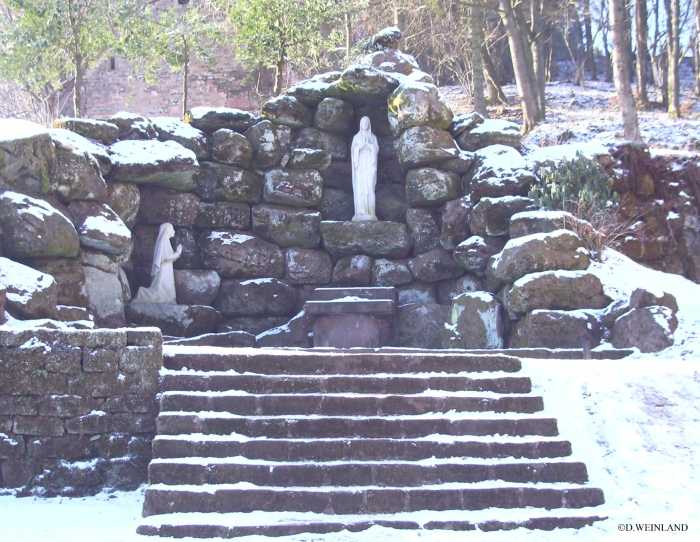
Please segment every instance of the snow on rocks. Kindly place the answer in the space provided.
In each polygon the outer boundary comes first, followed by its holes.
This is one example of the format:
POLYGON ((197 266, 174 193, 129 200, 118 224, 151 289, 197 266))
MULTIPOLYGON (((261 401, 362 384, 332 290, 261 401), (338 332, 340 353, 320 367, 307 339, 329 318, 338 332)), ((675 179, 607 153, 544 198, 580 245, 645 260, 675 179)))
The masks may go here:
POLYGON ((566 229, 578 232, 588 229, 589 230, 593 229, 592 225, 588 222, 578 218, 569 212, 563 211, 538 210, 536 211, 525 211, 517 213, 511 216, 509 228, 509 236, 512 238, 520 237, 536 233, 546 233, 561 229, 566 229))
POLYGON ((112 180, 142 184, 151 184, 182 191, 192 190, 195 186, 195 175, 199 168, 195 153, 174 141, 163 142, 151 140, 127 140, 117 142, 110 147, 114 167, 111 176, 112 180))
POLYGON ((94 202, 72 202, 69 209, 74 219, 81 245, 85 247, 112 255, 128 255, 131 248, 131 232, 118 215, 107 205, 94 202))
POLYGON ((449 323, 455 334, 453 341, 453 347, 483 349, 481 348, 495 349, 504 348, 504 322, 501 304, 492 294, 484 292, 467 292, 459 295, 453 299, 449 323))
POLYGON ((494 144, 509 146, 518 149, 521 145, 521 136, 520 127, 515 123, 502 119, 485 119, 475 126, 467 130, 463 130, 457 138, 458 144, 462 149, 472 151, 494 144))
POLYGON ((52 276, 41 272, 7 258, 0 257, 0 289, 5 290, 6 308, 16 315, 25 318, 50 318, 54 316, 57 302, 58 288, 56 282, 52 276))
POLYGON ((510 336, 509 347, 516 348, 544 347, 549 348, 572 348, 588 350, 595 347, 600 343, 602 332, 599 323, 594 315, 585 311, 542 310, 538 309, 529 313, 515 324, 510 336))
POLYGON ((107 121, 117 126, 119 130, 119 139, 126 140, 145 140, 157 138, 157 132, 155 127, 149 119, 137 114, 122 111, 111 116, 107 121))
POLYGON ((522 211, 536 208, 535 201, 530 198, 519 196, 505 196, 501 197, 484 197, 472 207, 469 219, 469 226, 472 233, 476 235, 489 236, 502 236, 507 234, 509 229, 510 220, 513 215, 522 211))
POLYGON ((176 117, 151 117, 151 121, 156 130, 159 141, 174 141, 193 152, 198 159, 207 159, 209 152, 209 148, 205 134, 201 131, 176 117))
POLYGON ((2 245, 5 254, 19 258, 57 257, 72 258, 78 256, 79 246, 78 235, 71 221, 60 211, 46 201, 8 190, 0 194, 0 226, 3 232, 2 245))
POLYGON ((222 107, 215 108, 209 107, 195 107, 190 109, 187 115, 192 126, 206 133, 211 133, 221 128, 225 128, 240 132, 243 132, 255 123, 257 119, 252 113, 238 109, 222 107))
POLYGON ((226 231, 214 231, 202 239, 202 254, 204 266, 217 270, 222 277, 231 278, 254 278, 262 276, 281 278, 284 273, 284 256, 282 251, 275 245, 255 236, 226 231))
POLYGON ((63 117, 54 121, 54 127, 69 130, 83 137, 100 143, 103 145, 110 145, 118 140, 119 132, 119 127, 115 124, 104 121, 92 119, 63 117))
POLYGON ((410 127, 426 125, 442 130, 448 129, 453 117, 452 112, 442 99, 436 86, 428 83, 406 80, 399 85, 388 98, 389 123, 394 133, 399 134, 410 127))
POLYGON ((635 347, 644 353, 661 351, 673 344, 673 335, 677 328, 678 324, 677 318, 672 310, 663 306, 654 305, 645 307, 634 308, 622 315, 615 321, 612 331, 612 344, 618 348, 624 348, 635 347))

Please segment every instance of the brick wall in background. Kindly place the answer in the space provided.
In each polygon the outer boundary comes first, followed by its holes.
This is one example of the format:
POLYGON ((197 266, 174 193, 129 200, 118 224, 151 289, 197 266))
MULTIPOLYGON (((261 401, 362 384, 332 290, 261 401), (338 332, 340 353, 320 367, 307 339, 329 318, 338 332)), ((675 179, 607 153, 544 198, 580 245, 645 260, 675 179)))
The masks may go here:
POLYGON ((67 331, 42 329, 16 332, 0 331, 0 488, 18 488, 22 494, 63 495, 93 494, 105 488, 132 489, 146 481, 157 412, 156 396, 162 359, 162 335, 156 327, 138 329, 67 331))

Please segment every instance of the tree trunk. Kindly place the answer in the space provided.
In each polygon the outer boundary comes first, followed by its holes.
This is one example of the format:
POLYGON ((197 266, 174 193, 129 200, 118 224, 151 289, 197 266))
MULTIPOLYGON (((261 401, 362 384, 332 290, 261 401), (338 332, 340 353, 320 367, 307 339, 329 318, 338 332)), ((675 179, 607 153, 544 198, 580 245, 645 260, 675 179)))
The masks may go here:
POLYGON ((641 108, 647 108, 649 104, 647 89, 647 68, 648 48, 647 44, 648 40, 648 23, 647 0, 636 0, 635 11, 636 41, 636 67, 637 89, 637 98, 641 108))
POLYGON ((188 101, 189 101, 188 89, 189 83, 189 57, 187 56, 183 65, 182 82, 182 118, 184 119, 188 111, 189 107, 188 101))
POLYGON ((273 93, 276 96, 281 94, 282 90, 284 74, 286 63, 283 54, 280 54, 275 67, 275 73, 273 93))
POLYGON ((482 47, 482 57, 484 64, 484 71, 487 79, 489 90, 489 102, 494 103, 499 102, 505 105, 507 104, 507 99, 498 79, 495 67, 489 51, 485 43, 482 47))
POLYGON ((351 16, 350 12, 345 12, 344 15, 345 42, 346 58, 346 64, 349 65, 351 60, 352 42, 352 23, 351 16))
POLYGON ((597 80, 597 68, 595 60, 593 41, 590 0, 583 0, 583 17, 586 42, 586 63, 592 80, 597 80))
POLYGON ((546 57, 544 52, 545 30, 543 11, 544 9, 543 0, 530 0, 530 19, 532 40, 530 46, 530 51, 532 59, 532 66, 533 84, 536 89, 537 100, 539 109, 538 116, 538 120, 543 120, 545 115, 545 75, 546 57))
POLYGON ((84 82, 84 75, 85 69, 83 57, 83 52, 81 48, 80 39, 79 16, 73 1, 68 0, 68 19, 70 31, 71 48, 74 76, 73 97, 74 117, 82 117, 82 90, 84 82))
POLYGON ((680 118, 680 88, 679 65, 680 45, 679 41, 680 25, 680 4, 679 0, 666 0, 665 3, 667 12, 668 26, 668 58, 667 62, 668 76, 668 113, 671 118, 680 118))
POLYGON ((606 81, 611 82, 613 78, 612 75, 612 65, 608 39, 609 23, 609 11, 606 6, 607 0, 600 0, 600 6, 601 14, 604 14, 602 38, 604 53, 606 61, 606 81))
POLYGON ((485 40, 484 36, 483 19, 483 7, 475 0, 473 4, 470 8, 469 17, 469 31, 471 62, 472 96, 472 104, 475 111, 485 116, 487 114, 485 92, 484 88, 485 84, 484 77, 484 64, 482 56, 482 46, 485 40))
POLYGON ((612 53, 613 59, 613 69, 614 81, 621 109, 625 138, 632 141, 641 141, 637 113, 630 83, 631 63, 627 46, 628 41, 627 36, 625 0, 610 0, 610 14, 612 30, 613 49, 612 53))
POLYGON ((695 27, 695 45, 694 49, 695 67, 695 92, 697 96, 700 96, 700 0, 694 0, 695 27))
POLYGON ((499 14, 507 34, 516 82, 522 105, 523 122, 522 129, 525 134, 532 130, 540 117, 540 110, 536 90, 534 86, 532 72, 527 51, 521 29, 516 20, 511 0, 499 0, 499 14))

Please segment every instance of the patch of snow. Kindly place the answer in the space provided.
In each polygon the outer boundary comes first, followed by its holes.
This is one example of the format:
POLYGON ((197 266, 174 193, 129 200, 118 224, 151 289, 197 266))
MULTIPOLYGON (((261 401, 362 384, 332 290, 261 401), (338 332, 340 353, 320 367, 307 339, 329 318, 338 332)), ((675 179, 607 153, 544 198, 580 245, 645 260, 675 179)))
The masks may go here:
POLYGON ((198 164, 194 152, 186 148, 174 141, 167 141, 163 142, 154 140, 125 140, 112 144, 109 149, 112 155, 112 160, 115 165, 128 166, 151 165, 156 166, 160 164, 175 161, 188 161, 194 164, 198 164))
POLYGON ((0 198, 12 202, 14 206, 20 214, 30 215, 42 221, 51 216, 59 216, 72 225, 72 222, 61 212, 46 201, 28 196, 14 191, 8 190, 0 194, 0 198))
POLYGON ((0 120, 0 142, 29 138, 49 132, 45 127, 30 121, 12 118, 4 118, 0 120))

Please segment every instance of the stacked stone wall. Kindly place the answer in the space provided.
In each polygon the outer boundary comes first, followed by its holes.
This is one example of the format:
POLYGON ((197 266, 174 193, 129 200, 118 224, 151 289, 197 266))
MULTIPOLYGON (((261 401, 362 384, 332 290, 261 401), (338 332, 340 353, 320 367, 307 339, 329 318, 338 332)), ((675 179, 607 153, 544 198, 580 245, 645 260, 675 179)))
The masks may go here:
POLYGON ((0 477, 0 488, 13 488, 23 493, 73 495, 91 494, 106 488, 134 489, 147 480, 147 465, 150 459, 152 438, 155 432, 156 402, 159 372, 162 365, 162 339, 159 329, 67 331, 49 330, 0 331, 0 477))

